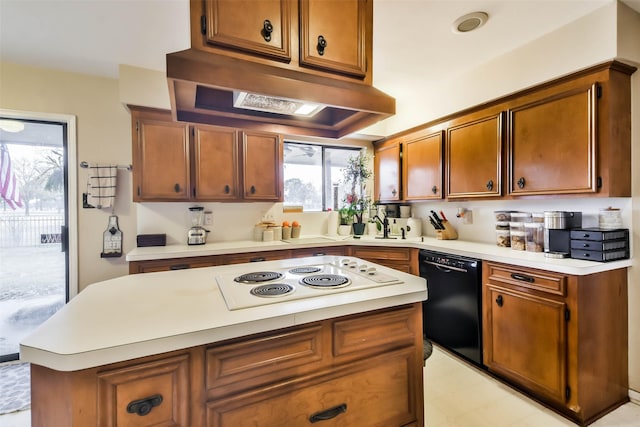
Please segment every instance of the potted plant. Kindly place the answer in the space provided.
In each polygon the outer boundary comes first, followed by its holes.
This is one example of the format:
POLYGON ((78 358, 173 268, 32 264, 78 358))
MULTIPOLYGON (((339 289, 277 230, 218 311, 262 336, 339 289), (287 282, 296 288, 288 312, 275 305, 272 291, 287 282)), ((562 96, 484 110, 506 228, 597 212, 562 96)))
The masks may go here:
POLYGON ((346 235, 350 234, 351 228, 351 222, 353 215, 351 208, 351 205, 346 205, 341 208, 340 207, 339 211, 340 224, 338 228, 338 235, 346 235))
POLYGON ((343 182, 346 186, 348 191, 344 199, 345 207, 353 219, 353 229, 355 235, 363 235, 366 225, 363 217, 365 213, 369 211, 371 200, 366 194, 366 181, 372 176, 372 172, 369 166, 371 162, 370 156, 361 152, 356 156, 351 156, 348 160, 347 166, 343 171, 343 182))

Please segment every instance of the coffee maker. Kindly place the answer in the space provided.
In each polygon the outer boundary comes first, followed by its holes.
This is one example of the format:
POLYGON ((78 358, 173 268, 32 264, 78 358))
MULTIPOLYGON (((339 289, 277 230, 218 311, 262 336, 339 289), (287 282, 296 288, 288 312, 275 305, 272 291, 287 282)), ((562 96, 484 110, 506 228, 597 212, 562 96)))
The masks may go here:
POLYGON ((190 210, 192 227, 188 231, 188 237, 187 241, 188 245, 202 245, 206 243, 206 236, 209 231, 203 227, 204 221, 204 207, 190 207, 189 210, 190 210))
POLYGON ((550 257, 560 258, 569 257, 571 250, 571 229, 582 227, 582 212, 553 211, 544 211, 544 248, 545 256, 550 257))

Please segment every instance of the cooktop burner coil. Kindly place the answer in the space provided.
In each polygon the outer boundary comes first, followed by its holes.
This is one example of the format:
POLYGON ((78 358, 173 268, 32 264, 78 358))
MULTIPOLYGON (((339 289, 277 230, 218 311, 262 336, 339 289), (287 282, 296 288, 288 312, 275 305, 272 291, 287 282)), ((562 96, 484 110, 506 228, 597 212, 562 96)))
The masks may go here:
POLYGON ((345 276, 332 274, 317 274, 319 275, 314 275, 303 277, 300 281, 301 284, 315 288, 333 289, 347 286, 352 283, 349 278, 345 276))
POLYGON ((252 288, 250 292, 252 295, 260 297, 277 297, 285 295, 290 293, 294 291, 294 287, 287 284, 277 283, 275 284, 270 284, 262 285, 252 288))
POLYGON ((323 268, 316 266, 302 266, 304 267, 299 267, 289 270, 289 273, 294 274, 308 274, 320 272, 323 268))
POLYGON ((248 284, 253 284, 276 280, 283 278, 283 273, 265 271, 267 272, 253 272, 244 274, 233 279, 236 282, 248 284))

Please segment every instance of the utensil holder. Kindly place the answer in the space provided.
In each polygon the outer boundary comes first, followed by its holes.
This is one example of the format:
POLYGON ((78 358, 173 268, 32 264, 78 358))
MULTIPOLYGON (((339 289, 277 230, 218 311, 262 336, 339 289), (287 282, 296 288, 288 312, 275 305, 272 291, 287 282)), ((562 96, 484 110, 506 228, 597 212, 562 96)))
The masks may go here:
POLYGON ((437 238, 439 240, 456 240, 458 237, 457 231, 455 229, 448 221, 442 221, 442 225, 446 228, 443 230, 436 230, 437 238))

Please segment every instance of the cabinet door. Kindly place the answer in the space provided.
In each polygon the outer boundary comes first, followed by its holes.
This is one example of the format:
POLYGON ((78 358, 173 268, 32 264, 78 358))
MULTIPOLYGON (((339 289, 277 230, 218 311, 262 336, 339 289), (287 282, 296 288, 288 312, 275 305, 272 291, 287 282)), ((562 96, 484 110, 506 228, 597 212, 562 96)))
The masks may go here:
POLYGON ((283 187, 282 165, 283 159, 283 148, 279 135, 256 132, 243 132, 243 174, 244 198, 250 200, 273 201, 282 201, 283 187))
POLYGON ((190 196, 190 170, 188 132, 188 127, 186 123, 168 121, 145 118, 136 118, 134 113, 134 124, 136 133, 134 151, 134 196, 134 201, 175 201, 188 200, 190 196))
POLYGON ((447 133, 446 150, 447 198, 468 198, 501 196, 502 176, 501 169, 503 132, 502 113, 477 118, 473 116, 467 119, 463 118, 460 123, 448 129, 447 133))
POLYGON ((444 132, 441 131, 436 133, 403 143, 402 157, 402 164, 404 184, 404 200, 414 200, 441 199, 443 194, 442 189, 443 174, 442 173, 442 160, 443 140, 444 132))
POLYGON ((190 402, 189 391, 189 355, 185 354, 169 358, 125 367, 98 373, 98 426, 138 427, 166 425, 167 426, 189 426, 189 406, 190 402))
POLYGON ((376 148, 374 159, 374 190, 379 201, 398 201, 401 199, 400 186, 401 181, 400 174, 400 143, 396 141, 386 143, 381 146, 376 148))
POLYGON ((214 200, 218 201, 235 200, 239 198, 239 182, 238 165, 239 164, 237 130, 229 128, 202 126, 192 127, 194 167, 194 195, 197 200, 214 200))
POLYGON ((263 56, 282 61, 289 62, 291 58, 290 50, 291 38, 291 23, 290 0, 211 0, 205 2, 206 25, 206 43, 216 46, 220 46, 263 56))
POLYGON ((367 15, 373 3, 365 0, 300 0, 300 35, 301 65, 343 74, 360 78, 364 78, 367 72, 366 58, 367 50, 367 15))
POLYGON ((565 92, 512 109, 508 113, 509 143, 509 162, 508 185, 510 194, 519 195, 567 193, 591 193, 596 191, 596 156, 597 84, 565 92))
POLYGON ((510 379, 527 388, 561 403, 566 402, 567 372, 567 327, 565 318, 566 304, 557 300, 519 292, 510 289, 485 285, 484 302, 486 310, 484 332, 484 361, 489 369, 510 379))
POLYGON ((415 400, 422 395, 415 392, 415 376, 422 375, 421 364, 415 357, 416 353, 412 347, 378 357, 374 357, 348 369, 342 369, 328 375, 316 377, 305 382, 291 381, 272 386, 259 393, 246 393, 215 401, 207 402, 207 427, 242 427, 305 426, 321 421, 318 425, 330 427, 380 427, 414 425, 421 425, 417 412, 419 406, 415 400))

